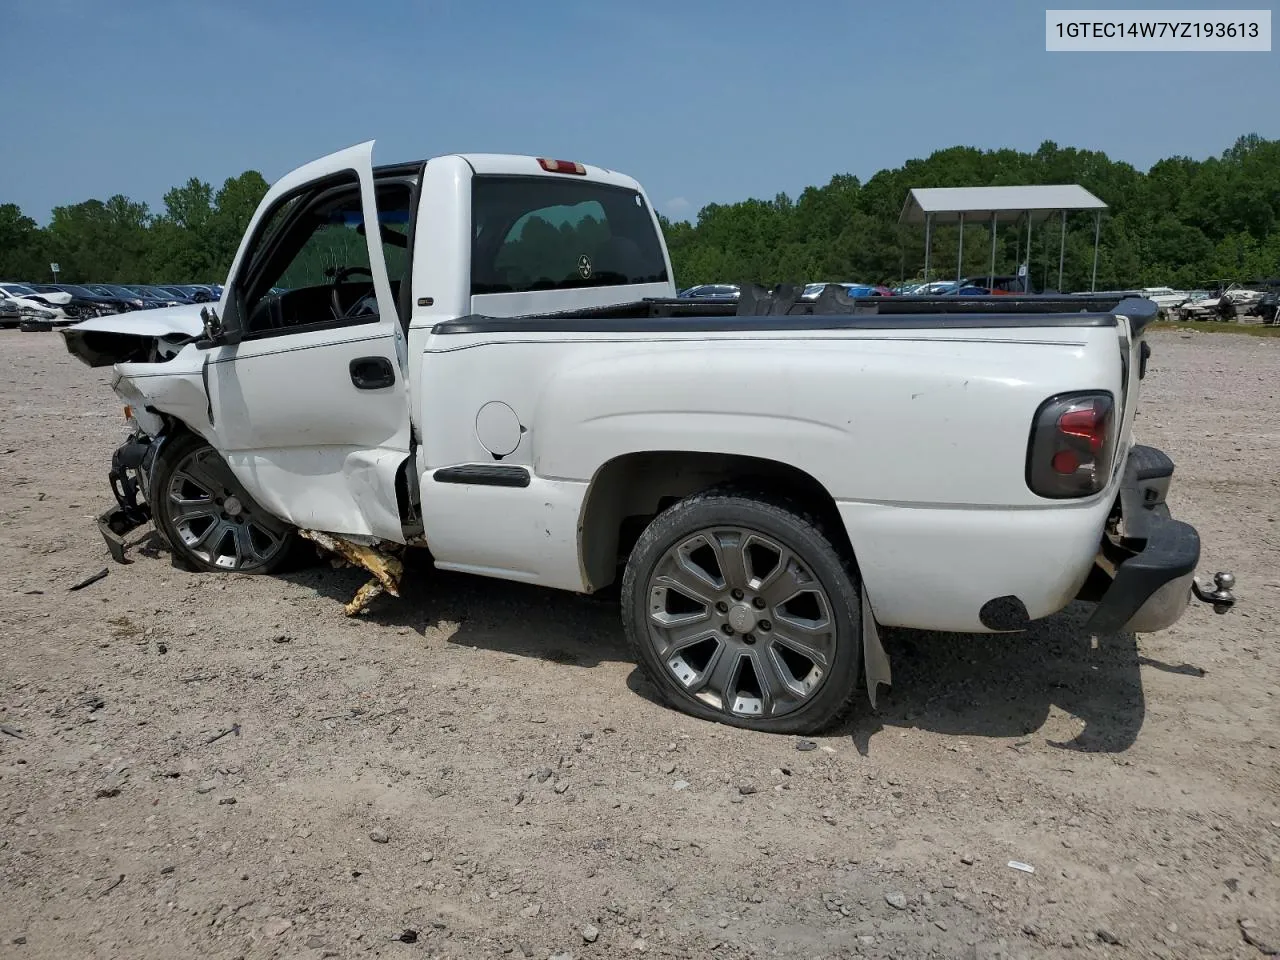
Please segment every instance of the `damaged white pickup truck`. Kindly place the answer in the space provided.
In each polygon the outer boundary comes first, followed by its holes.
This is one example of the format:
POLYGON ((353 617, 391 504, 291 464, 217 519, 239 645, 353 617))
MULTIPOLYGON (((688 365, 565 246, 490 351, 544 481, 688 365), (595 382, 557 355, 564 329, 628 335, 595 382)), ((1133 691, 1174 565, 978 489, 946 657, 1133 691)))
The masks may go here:
POLYGON ((1081 598, 1098 602, 1087 629, 1097 633, 1161 630, 1179 618, 1193 593, 1222 613, 1233 604, 1230 574, 1205 587, 1195 579, 1199 537, 1164 505, 1174 464, 1129 438, 1149 352, 1142 333, 1157 311, 1150 301, 1071 297, 849 299, 835 286, 806 301, 800 287, 744 288, 739 302, 677 300, 661 229, 643 189, 626 175, 572 161, 461 154, 374 168, 370 142, 305 165, 273 185, 248 227, 217 308, 201 316, 181 308, 90 320, 64 331, 69 351, 93 366, 110 364, 134 430, 111 464, 117 504, 100 522, 118 560, 124 533, 150 519, 185 563, 205 571, 273 571, 302 534, 375 572, 356 608, 381 589, 398 592, 401 551, 426 547, 438 567, 590 594, 620 581, 623 625, 639 662, 671 705, 705 718, 771 732, 812 732, 834 723, 852 708, 863 672, 870 692, 890 678, 877 625, 971 632, 1017 631, 1081 598))

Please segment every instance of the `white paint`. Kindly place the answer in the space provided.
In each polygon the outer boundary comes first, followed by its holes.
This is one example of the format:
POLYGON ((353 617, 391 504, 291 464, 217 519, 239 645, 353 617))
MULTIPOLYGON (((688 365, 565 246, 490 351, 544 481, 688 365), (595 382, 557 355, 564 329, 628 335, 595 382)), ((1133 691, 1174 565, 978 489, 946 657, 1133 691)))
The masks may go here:
POLYGON ((67 327, 69 331, 116 333, 151 338, 163 337, 176 334, 194 337, 202 333, 201 308, 207 304, 191 304, 174 307, 160 308, 101 316, 85 320, 67 327))
MULTIPOLYGON (((343 535, 366 535, 399 542, 404 540, 394 489, 396 472, 409 452, 409 422, 400 329, 377 230, 367 230, 366 240, 379 314, 366 323, 247 341, 210 350, 209 398, 214 414, 213 437, 238 479, 264 508, 300 526, 343 535), (395 386, 376 390, 358 390, 351 381, 349 363, 360 357, 385 357, 397 372, 395 386)), ((285 176, 268 191, 252 220, 233 267, 221 306, 223 315, 258 223, 280 200, 310 182, 351 171, 359 177, 365 224, 376 224, 371 141, 319 159, 285 176)))
MULTIPOLYGON (((473 171, 547 176, 532 158, 475 155, 434 158, 423 169, 406 355, 379 248, 370 244, 380 318, 366 324, 262 339, 202 352, 189 344, 169 363, 120 365, 118 391, 183 419, 221 450, 241 481, 265 508, 301 526, 333 533, 402 541, 393 478, 409 451, 410 422, 416 426, 424 534, 439 567, 573 590, 589 589, 579 552, 583 509, 593 481, 610 460, 637 452, 684 451, 761 457, 794 466, 816 479, 835 499, 860 563, 867 597, 881 624, 982 632, 977 611, 992 597, 1016 594, 1035 618, 1057 611, 1074 597, 1091 564, 1118 481, 1121 457, 1107 490, 1085 501, 1051 502, 1031 494, 1023 475, 1032 414, 1046 397, 1065 390, 1106 389, 1117 395, 1126 445, 1136 405, 1138 351, 1125 323, 1109 328, 810 330, 799 317, 794 328, 756 332, 663 333, 659 322, 640 334, 436 334, 433 325, 481 309, 502 315, 628 302, 642 295, 673 296, 673 284, 470 297, 470 200, 473 171), (437 483, 432 475, 442 467, 493 463, 495 453, 533 476, 528 488, 437 483), (402 374, 392 388, 362 392, 351 385, 347 364, 359 356, 385 356, 402 374), (1129 391, 1121 389, 1120 349, 1130 350, 1129 391), (203 393, 200 374, 207 358, 210 394, 203 393)), ((370 143, 301 167, 272 188, 246 235, 278 198, 315 178, 355 169, 362 184, 367 222, 374 222, 370 143)), ((634 180, 590 166, 587 176, 640 190, 634 180)), ((158 310, 166 323, 187 324, 186 314, 158 310)), ((231 285, 246 254, 246 240, 237 255, 231 285)))
POLYGON ((527 489, 438 483, 427 477, 423 481, 423 519, 430 549, 438 567, 577 591, 589 589, 578 561, 578 519, 588 484, 535 478, 527 489))
POLYGON ((113 388, 120 397, 133 406, 138 425, 154 435, 159 429, 158 418, 144 409, 149 407, 177 418, 195 432, 213 443, 214 439, 208 415, 208 396, 203 385, 202 371, 206 353, 189 344, 164 363, 121 363, 114 366, 113 388))
MULTIPOLYGON (((666 450, 734 454, 779 460, 813 475, 837 500, 880 623, 935 629, 984 631, 977 612, 992 597, 1016 593, 1036 617, 1059 610, 1073 598, 1091 566, 1119 474, 1105 492, 1085 502, 1053 503, 1033 495, 1024 480, 1027 437, 1035 410, 1047 396, 1069 389, 1106 388, 1121 396, 1116 328, 1048 328, 1011 330, 779 332, 671 335, 632 334, 567 336, 551 334, 431 336, 420 364, 419 414, 428 424, 421 453, 426 470, 487 458, 469 423, 458 418, 431 418, 431 410, 477 408, 496 392, 530 428, 530 435, 504 463, 526 465, 539 479, 569 483, 563 492, 584 495, 603 463, 630 453, 666 450)), ((428 541, 440 563, 452 563, 454 549, 465 549, 467 566, 521 566, 521 579, 550 583, 573 582, 580 574, 579 544, 564 537, 545 544, 535 569, 529 556, 510 558, 509 510, 463 486, 424 481, 428 541), (466 533, 465 540, 438 542, 435 517, 466 533)), ((522 502, 524 490, 501 492, 503 504, 522 502)))
POLYGON ((520 421, 510 406, 499 401, 490 401, 482 406, 476 416, 476 434, 482 446, 490 453, 499 457, 504 457, 514 452, 521 440, 522 432, 520 421))

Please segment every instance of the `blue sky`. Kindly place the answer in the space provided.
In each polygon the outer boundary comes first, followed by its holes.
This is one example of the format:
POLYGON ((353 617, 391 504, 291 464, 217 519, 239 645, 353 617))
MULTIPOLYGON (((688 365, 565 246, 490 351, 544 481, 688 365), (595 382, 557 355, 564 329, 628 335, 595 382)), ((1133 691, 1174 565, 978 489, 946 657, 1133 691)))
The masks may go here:
POLYGON ((352 143, 376 137, 379 163, 468 150, 525 153, 598 163, 636 175, 663 213, 691 218, 703 204, 797 192, 841 172, 863 176, 952 144, 1033 149, 1044 140, 1099 150, 1144 168, 1165 155, 1216 155, 1246 131, 1279 138, 1280 54, 1051 54, 1044 51, 1044 5, 1012 0, 871 3, 846 0, 671 2, 397 0, 282 2, 278 0, 0 0, 5 41, 0 91, 7 131, 0 139, 0 202, 14 202, 43 223, 54 205, 120 192, 160 209, 163 192, 193 175, 215 183, 253 167, 272 180, 305 161, 352 143))

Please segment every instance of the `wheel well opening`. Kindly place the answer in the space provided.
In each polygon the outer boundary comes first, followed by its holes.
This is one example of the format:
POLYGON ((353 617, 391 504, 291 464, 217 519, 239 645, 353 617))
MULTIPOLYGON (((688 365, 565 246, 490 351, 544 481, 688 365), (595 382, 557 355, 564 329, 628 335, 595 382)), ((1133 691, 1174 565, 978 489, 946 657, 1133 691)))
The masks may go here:
POLYGON ((606 463, 596 472, 585 502, 579 526, 580 553, 588 582, 595 591, 612 584, 643 530, 655 516, 687 497, 718 486, 731 486, 741 491, 790 498, 819 517, 836 547, 853 560, 853 551, 833 498, 818 480, 798 468, 773 460, 739 455, 677 451, 655 451, 624 455, 606 463))

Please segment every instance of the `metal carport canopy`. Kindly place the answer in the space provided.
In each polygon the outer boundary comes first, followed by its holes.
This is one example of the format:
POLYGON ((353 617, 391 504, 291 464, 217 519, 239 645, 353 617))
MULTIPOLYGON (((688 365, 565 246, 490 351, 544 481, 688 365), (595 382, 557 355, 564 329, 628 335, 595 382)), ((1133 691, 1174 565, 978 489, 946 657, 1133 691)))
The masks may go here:
POLYGON ((1001 221, 1027 220, 1027 260, 1030 264, 1031 226, 1059 212, 1062 219, 1062 237, 1060 247, 1059 288, 1062 282, 1067 211, 1095 211, 1095 240, 1092 286, 1096 286, 1098 245, 1102 212, 1108 205, 1078 184, 967 187, 914 188, 910 190, 899 219, 899 224, 924 224, 926 228, 925 279, 928 280, 932 225, 958 223, 961 229, 957 273, 959 281, 963 259, 963 228, 966 221, 990 222, 992 229, 991 275, 993 279, 996 247, 995 229, 1001 221))
POLYGON ((1023 185, 1016 186, 915 188, 910 190, 899 220, 900 224, 924 224, 927 216, 934 224, 957 223, 961 220, 1015 220, 1029 214, 1036 221, 1043 221, 1053 214, 1065 210, 1104 210, 1108 205, 1079 185, 1023 185))

